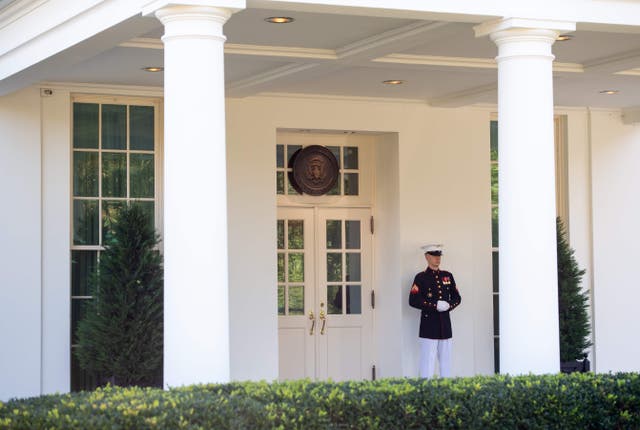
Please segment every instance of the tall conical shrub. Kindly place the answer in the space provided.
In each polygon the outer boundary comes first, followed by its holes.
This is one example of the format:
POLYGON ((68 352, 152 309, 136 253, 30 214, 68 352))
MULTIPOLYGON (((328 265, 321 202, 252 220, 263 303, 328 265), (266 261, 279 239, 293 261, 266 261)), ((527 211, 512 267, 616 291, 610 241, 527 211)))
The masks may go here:
POLYGON ((101 377, 101 381, 123 386, 136 385, 157 385, 161 383, 163 348, 163 279, 162 256, 155 248, 159 240, 149 217, 139 205, 133 204, 122 208, 107 237, 105 249, 100 256, 98 272, 91 282, 93 299, 88 305, 86 316, 78 323, 76 352, 81 368, 101 377))
POLYGON ((589 339, 590 327, 588 312, 588 295, 580 289, 581 280, 586 271, 579 268, 574 256, 574 250, 570 248, 566 235, 566 231, 561 219, 557 217, 557 259, 558 281, 559 317, 560 339, 560 357, 562 362, 566 362, 584 358, 584 352, 591 344, 589 339))

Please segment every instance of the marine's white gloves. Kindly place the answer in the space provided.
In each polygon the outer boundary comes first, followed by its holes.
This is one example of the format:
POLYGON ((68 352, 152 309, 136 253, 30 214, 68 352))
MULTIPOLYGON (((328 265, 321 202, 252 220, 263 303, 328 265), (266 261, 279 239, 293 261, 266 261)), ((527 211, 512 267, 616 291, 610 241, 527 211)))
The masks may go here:
POLYGON ((437 303, 437 309, 439 312, 443 312, 449 310, 450 306, 448 302, 442 300, 438 300, 437 303))

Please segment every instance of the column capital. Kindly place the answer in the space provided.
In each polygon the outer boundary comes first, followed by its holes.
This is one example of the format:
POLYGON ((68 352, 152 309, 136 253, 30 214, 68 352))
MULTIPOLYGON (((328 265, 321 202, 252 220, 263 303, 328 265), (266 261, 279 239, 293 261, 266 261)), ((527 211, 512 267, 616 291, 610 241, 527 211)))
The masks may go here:
POLYGON ((230 14, 237 12, 246 8, 246 0, 152 0, 143 6, 141 12, 143 16, 152 16, 162 9, 173 7, 179 7, 183 6, 216 8, 229 10, 230 14))
POLYGON ((542 30, 553 31, 558 33, 575 31, 576 27, 576 22, 531 19, 515 18, 502 18, 500 19, 485 22, 474 27, 475 37, 481 37, 500 32, 508 31, 515 34, 520 30, 525 34, 529 34, 533 30, 542 30))

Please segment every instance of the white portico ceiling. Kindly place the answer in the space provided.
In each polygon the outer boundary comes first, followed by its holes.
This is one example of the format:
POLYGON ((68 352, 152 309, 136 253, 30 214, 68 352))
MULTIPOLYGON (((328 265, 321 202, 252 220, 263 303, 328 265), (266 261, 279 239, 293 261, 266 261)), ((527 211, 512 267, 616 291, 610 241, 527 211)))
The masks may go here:
MULTIPOLYGON (((225 75, 228 97, 244 97, 266 93, 328 95, 412 99, 439 106, 454 106, 496 102, 497 70, 494 59, 498 50, 487 37, 475 38, 472 23, 452 23, 393 18, 261 9, 247 9, 234 15, 224 27, 228 39, 225 51, 225 75), (289 24, 269 24, 263 19, 270 16, 290 16, 296 20, 289 24), (399 79, 406 81, 401 85, 383 85, 382 80, 399 79)), ((555 43, 555 105, 618 108, 640 106, 640 34, 581 30, 580 24, 571 41, 555 43), (620 90, 617 95, 603 95, 600 91, 609 89, 620 90)), ((142 71, 142 67, 163 65, 162 28, 159 22, 155 30, 145 32, 87 60, 51 71, 44 79, 49 82, 62 82, 154 86, 162 86, 162 73, 149 73, 142 71)))

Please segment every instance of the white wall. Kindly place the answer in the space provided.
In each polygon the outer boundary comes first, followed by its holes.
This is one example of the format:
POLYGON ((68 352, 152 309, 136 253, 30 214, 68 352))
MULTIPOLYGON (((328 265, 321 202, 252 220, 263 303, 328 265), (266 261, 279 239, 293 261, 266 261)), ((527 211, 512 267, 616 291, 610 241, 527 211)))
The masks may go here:
MULTIPOLYGON (((417 338, 419 314, 407 304, 412 279, 425 265, 419 246, 428 241, 442 240, 448 248, 443 265, 454 273, 463 297, 462 306, 453 313, 454 333, 454 375, 493 373, 489 159, 489 112, 478 109, 434 109, 425 105, 361 101, 337 98, 258 98, 232 99, 227 101, 228 136, 230 251, 231 358, 233 379, 277 378, 276 254, 274 249, 276 220, 275 177, 275 133, 277 128, 351 130, 398 133, 398 213, 390 222, 399 225, 397 256, 386 272, 378 271, 377 277, 386 281, 394 303, 376 316, 376 325, 382 337, 377 340, 380 363, 378 375, 417 375, 417 338), (398 363, 399 355, 388 346, 398 345, 398 338, 402 343, 402 362, 398 363)), ((387 197, 387 205, 393 205, 389 190, 380 190, 387 197)), ((378 237, 376 252, 383 246, 378 237)), ((394 236, 392 226, 385 234, 394 236)))
POLYGON ((41 174, 40 119, 40 97, 37 89, 28 89, 0 98, 0 195, 2 208, 0 215, 0 401, 12 397, 39 396, 41 389, 41 174))
POLYGON ((640 315, 637 304, 640 300, 640 290, 638 286, 638 272, 640 233, 638 225, 640 218, 640 125, 623 125, 619 112, 593 111, 591 117, 593 216, 594 307, 596 327, 595 334, 597 371, 640 371, 640 345, 637 341, 637 331, 640 324, 640 315))

